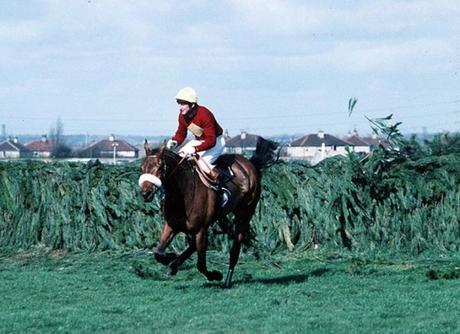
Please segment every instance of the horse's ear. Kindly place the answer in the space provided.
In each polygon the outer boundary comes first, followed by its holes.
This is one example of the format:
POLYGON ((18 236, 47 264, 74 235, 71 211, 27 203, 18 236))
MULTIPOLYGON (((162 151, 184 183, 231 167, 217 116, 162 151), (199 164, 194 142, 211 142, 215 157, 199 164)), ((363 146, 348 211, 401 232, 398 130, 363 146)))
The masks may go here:
POLYGON ((144 146, 146 156, 147 156, 151 155, 152 151, 152 150, 147 140, 148 139, 145 139, 144 146))
POLYGON ((165 140, 160 144, 159 148, 159 152, 162 153, 164 153, 162 152, 166 149, 166 145, 167 141, 165 140))

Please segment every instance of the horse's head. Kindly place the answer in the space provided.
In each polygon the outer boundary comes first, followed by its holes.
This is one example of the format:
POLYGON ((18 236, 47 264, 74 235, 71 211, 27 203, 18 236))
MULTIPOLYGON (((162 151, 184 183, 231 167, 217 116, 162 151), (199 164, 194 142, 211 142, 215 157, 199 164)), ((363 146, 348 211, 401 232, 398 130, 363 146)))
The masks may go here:
POLYGON ((144 146, 146 156, 141 166, 141 175, 138 182, 141 189, 141 194, 145 202, 149 202, 152 201, 154 195, 157 190, 162 187, 162 180, 164 176, 165 164, 163 154, 165 147, 164 142, 158 149, 151 149, 146 139, 144 146))

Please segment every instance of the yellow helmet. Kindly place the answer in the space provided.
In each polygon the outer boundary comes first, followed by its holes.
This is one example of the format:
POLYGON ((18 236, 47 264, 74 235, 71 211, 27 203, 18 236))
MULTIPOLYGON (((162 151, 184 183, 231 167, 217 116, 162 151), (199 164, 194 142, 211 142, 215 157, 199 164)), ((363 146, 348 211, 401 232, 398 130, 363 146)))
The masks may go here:
POLYGON ((176 96, 176 100, 180 100, 192 103, 197 103, 197 95, 195 90, 191 87, 186 87, 184 88, 180 89, 176 96))

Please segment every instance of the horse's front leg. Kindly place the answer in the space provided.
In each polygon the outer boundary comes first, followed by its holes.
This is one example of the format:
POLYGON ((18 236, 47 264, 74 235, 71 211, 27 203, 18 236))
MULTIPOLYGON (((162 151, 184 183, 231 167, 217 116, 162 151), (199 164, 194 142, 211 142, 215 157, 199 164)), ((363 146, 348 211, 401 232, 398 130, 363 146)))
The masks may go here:
POLYGON ((173 253, 166 253, 165 251, 175 236, 176 234, 170 226, 166 223, 165 224, 161 234, 159 243, 157 248, 155 252, 154 251, 154 256, 156 260, 164 265, 168 265, 177 258, 177 254, 173 253))
POLYGON ((196 246, 195 241, 193 236, 187 235, 187 239, 189 244, 188 248, 181 253, 177 258, 168 265, 168 275, 174 275, 177 273, 178 269, 193 253, 196 249, 196 246))
POLYGON ((196 235, 195 239, 196 247, 198 254, 197 269, 210 281, 218 281, 223 279, 222 273, 218 271, 208 271, 206 262, 207 240, 207 230, 203 228, 196 235))

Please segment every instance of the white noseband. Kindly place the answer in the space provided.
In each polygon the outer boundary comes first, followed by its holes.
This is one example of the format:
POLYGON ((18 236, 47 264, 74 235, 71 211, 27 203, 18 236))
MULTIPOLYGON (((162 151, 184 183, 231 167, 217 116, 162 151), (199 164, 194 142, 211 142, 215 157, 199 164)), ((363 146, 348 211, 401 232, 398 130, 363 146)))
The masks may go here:
POLYGON ((144 182, 149 182, 156 186, 158 188, 162 186, 162 183, 160 179, 152 174, 151 174, 145 173, 147 174, 142 174, 139 178, 138 183, 141 188, 144 182))

